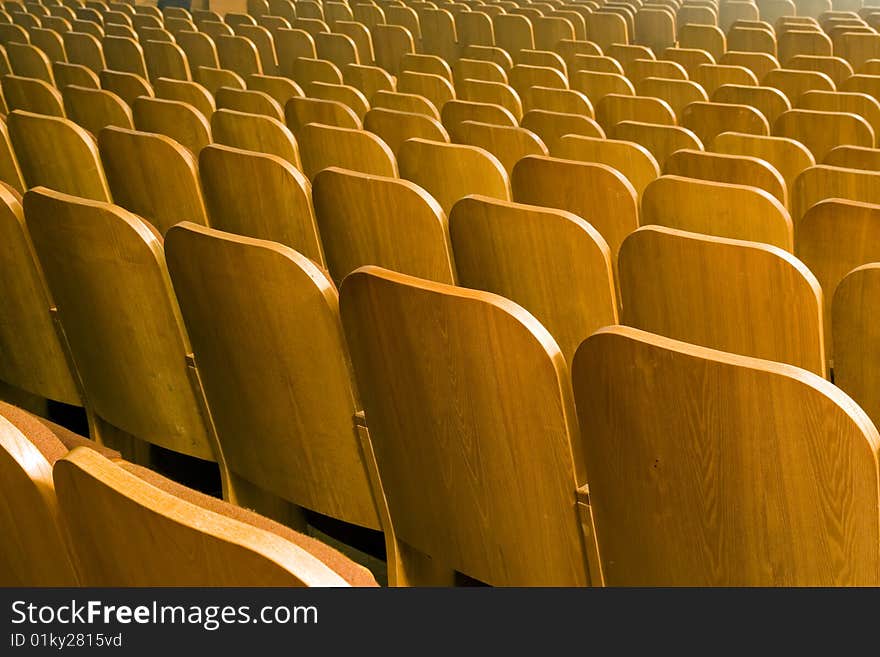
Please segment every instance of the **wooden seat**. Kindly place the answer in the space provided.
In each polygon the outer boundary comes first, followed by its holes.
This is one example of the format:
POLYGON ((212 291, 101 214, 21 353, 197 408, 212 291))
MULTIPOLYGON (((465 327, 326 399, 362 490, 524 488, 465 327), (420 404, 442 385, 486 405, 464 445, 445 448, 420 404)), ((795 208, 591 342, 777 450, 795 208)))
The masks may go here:
POLYGON ((397 88, 398 92, 420 95, 430 100, 439 111, 447 101, 455 99, 456 95, 454 88, 449 80, 440 76, 409 71, 402 71, 398 77, 397 88))
POLYGON ((840 57, 807 55, 797 55, 790 59, 786 65, 789 69, 793 69, 811 71, 816 71, 827 75, 832 81, 834 85, 838 85, 854 73, 852 66, 844 59, 840 57))
POLYGON ((27 229, 21 204, 15 194, 4 186, 0 186, 0 238, 5 246, 0 255, 0 293, 4 299, 3 320, 0 324, 0 380, 17 389, 36 396, 78 406, 82 405, 77 379, 57 334, 50 309, 53 305, 27 229))
POLYGON ((55 82, 52 70, 52 63, 42 50, 33 45, 17 43, 7 43, 6 50, 12 73, 18 76, 26 78, 35 78, 54 86, 55 82))
POLYGON ((455 272, 451 257, 446 216, 437 201, 421 188, 410 181, 359 173, 331 167, 315 176, 312 192, 316 215, 325 250, 329 272, 337 284, 358 267, 371 264, 442 283, 455 284, 455 272))
POLYGON ((203 115, 191 105, 182 102, 157 98, 142 97, 136 99, 132 106, 135 128, 139 131, 166 135, 197 155, 202 148, 211 142, 210 125, 203 115))
POLYGON ((58 61, 53 63, 53 75, 55 79, 56 88, 61 89, 70 85, 78 86, 97 89, 101 87, 99 76, 85 66, 58 61))
POLYGON ((797 224, 796 245, 796 254, 815 275, 821 286, 825 297, 826 354, 830 365, 834 367, 835 357, 832 351, 832 299, 838 286, 850 271, 860 266, 880 260, 877 237, 880 226, 880 206, 867 203, 837 199, 827 199, 818 202, 806 211, 797 224))
POLYGON ((410 113, 423 114, 440 121, 440 113, 433 103, 426 98, 415 94, 407 94, 394 91, 380 90, 372 96, 370 102, 371 108, 376 109, 378 108, 410 113))
POLYGON ((512 87, 504 83, 479 80, 466 79, 456 85, 457 98, 461 101, 497 105, 507 110, 517 120, 521 119, 523 111, 522 100, 519 93, 512 87))
POLYGON ((394 152, 382 139, 369 131, 343 128, 318 124, 309 124, 301 127, 298 138, 304 173, 311 179, 320 171, 331 166, 370 174, 397 178, 398 173, 394 152))
POLYGON ((471 121, 465 121, 458 125, 457 134, 459 143, 466 144, 484 149, 496 157, 510 176, 514 166, 519 160, 528 155, 549 155, 548 151, 542 140, 535 134, 525 128, 506 126, 501 126, 471 121))
POLYGON ((855 169, 862 169, 876 171, 880 171, 880 149, 845 145, 833 148, 824 158, 823 163, 831 166, 855 169))
POLYGON ((445 104, 441 113, 441 121, 453 141, 460 141, 460 136, 458 132, 459 126, 465 121, 473 121, 495 125, 517 127, 517 120, 512 113, 500 105, 462 100, 452 100, 445 104))
POLYGON ((725 131, 759 135, 769 135, 770 131, 767 119, 756 109, 747 105, 729 104, 714 102, 696 102, 687 106, 683 111, 681 125, 693 131, 704 144, 711 142, 714 137, 725 131))
POLYGON ((310 186, 307 178, 289 162, 276 155, 249 151, 222 145, 209 145, 200 152, 198 169, 211 226, 234 234, 277 242, 289 246, 324 267, 324 258, 310 198, 310 186))
POLYGON ((716 61, 720 59, 726 49, 726 41, 724 32, 718 27, 713 25, 692 25, 682 25, 678 32, 678 44, 680 48, 701 50, 705 51, 716 61))
POLYGON ((838 199, 876 204, 880 204, 880 172, 841 168, 825 165, 817 165, 804 170, 796 179, 792 199, 792 215, 795 225, 814 204, 825 199, 838 199))
MULTIPOLYGON (((772 70, 781 68, 780 62, 772 53, 758 52, 743 52, 727 51, 718 62, 721 65, 738 67, 747 69, 753 73, 757 80, 761 81, 772 70)), ((750 82, 742 86, 750 86, 750 82)))
POLYGON ((378 91, 393 91, 396 87, 396 80, 386 71, 378 66, 356 65, 349 64, 342 69, 345 83, 359 89, 371 103, 378 91))
POLYGON ((617 302, 612 274, 611 253, 607 243, 593 226, 569 212, 507 202, 480 196, 469 196, 457 202, 450 213, 450 231, 460 285, 495 293, 516 302, 535 316, 551 334, 568 362, 583 339, 599 327, 617 323, 617 302))
POLYGON ((236 35, 247 39, 253 44, 256 49, 263 74, 270 75, 277 75, 279 72, 274 43, 274 39, 272 34, 266 27, 255 25, 250 25, 242 24, 234 28, 236 35))
POLYGON ((523 118, 521 125, 538 135, 547 146, 552 149, 560 138, 566 135, 571 134, 597 138, 605 138, 605 133, 601 126, 594 120, 586 116, 538 110, 530 110, 523 118))
POLYGON ((684 149, 692 149, 701 150, 704 146, 697 136, 691 131, 683 127, 660 125, 629 121, 624 121, 616 125, 610 132, 609 136, 615 139, 630 141, 640 144, 650 151, 661 167, 669 156, 676 151, 684 149))
POLYGON ((398 163, 401 177, 416 183, 430 193, 447 214, 456 201, 470 194, 479 194, 510 201, 510 185, 508 176, 500 162, 485 150, 471 146, 429 141, 421 139, 409 139, 402 144, 398 153, 398 163))
POLYGON ((854 114, 864 119, 868 122, 874 132, 875 140, 880 131, 880 101, 873 97, 863 93, 818 91, 810 91, 803 94, 798 101, 798 108, 803 109, 827 112, 838 112, 854 114))
POLYGON ((62 33, 67 62, 84 65, 97 74, 106 67, 101 41, 95 35, 74 31, 62 33))
MULTIPOLYGON (((100 87, 117 95, 124 102, 130 106, 136 97, 143 96, 153 97, 154 93, 152 87, 146 79, 134 74, 106 70, 101 72, 99 80, 100 87)), ((76 86, 84 86, 78 82, 76 86)))
POLYGON ((763 79, 762 84, 780 89, 794 106, 798 103, 801 95, 809 91, 835 91, 835 85, 831 78, 821 72, 801 70, 775 69, 767 74, 763 79))
POLYGON ((611 139, 601 139, 567 134, 559 139, 551 154, 557 158, 604 164, 620 172, 634 188, 639 198, 647 185, 659 175, 659 167, 656 160, 646 148, 633 142, 611 139))
POLYGON ((141 44, 143 48, 148 72, 150 80, 155 82, 159 78, 168 78, 184 80, 191 80, 192 76, 185 52, 175 43, 159 41, 146 41, 141 44))
MULTIPOLYGON (((242 36, 236 36, 220 35, 215 40, 220 67, 233 71, 244 78, 252 74, 263 74, 263 70, 257 48, 251 40, 242 36)), ((271 75, 271 70, 265 72, 271 75)))
POLYGON ((804 145, 797 141, 789 138, 756 135, 728 132, 723 132, 714 138, 711 144, 711 151, 733 155, 755 157, 764 160, 777 170, 786 182, 790 201, 793 197, 793 189, 796 178, 805 169, 815 165, 815 160, 810 152, 804 145))
POLYGON ((666 103, 673 111, 679 123, 684 109, 693 102, 707 102, 709 98, 701 86, 693 81, 673 79, 647 77, 640 80, 637 84, 638 95, 658 98, 666 103))
POLYGON ((636 121, 661 125, 676 125, 676 116, 671 107, 665 101, 652 97, 627 95, 607 94, 596 105, 596 117, 599 124, 607 131, 617 124, 623 121, 636 121))
MULTIPOLYGON (((146 442, 191 456, 219 462, 225 480, 221 457, 198 382, 189 376, 186 356, 191 352, 165 265, 161 237, 149 224, 117 206, 42 189, 28 191, 24 199, 25 214, 32 238, 56 306, 59 319, 85 390, 85 400, 94 418, 90 429, 99 439, 135 452, 129 442, 146 442)), ((118 128, 106 128, 103 134, 118 128)))
POLYGON ((217 110, 211 117, 211 131, 215 143, 251 151, 275 155, 290 163, 298 170, 302 170, 298 146, 295 138, 284 123, 266 116, 249 114, 227 110, 217 110))
POLYGON ((789 253, 770 245, 698 234, 657 226, 644 226, 624 240, 620 250, 619 267, 623 324, 678 340, 737 354, 791 364, 825 376, 822 312, 822 293, 818 282, 806 266, 789 253))
POLYGON ((218 108, 232 110, 246 113, 263 115, 279 120, 284 120, 283 108, 269 95, 260 91, 222 87, 214 92, 214 98, 218 108))
POLYGON ((663 173, 719 182, 750 186, 765 190, 777 198, 783 206, 788 207, 788 196, 786 184, 780 173, 765 161, 754 157, 730 155, 694 150, 680 150, 668 157, 663 167, 663 173))
MULTIPOLYGON (((153 87, 156 97, 188 104, 200 113, 209 122, 215 109, 215 102, 213 97, 207 89, 197 82, 164 78, 160 78, 154 83, 153 87)), ((134 104, 133 99, 130 105, 134 104)))
POLYGON ((642 225, 659 225, 680 230, 741 240, 760 242, 778 247, 789 252, 793 251, 793 227, 790 215, 780 201, 766 191, 752 187, 670 175, 665 175, 655 180, 646 187, 642 200, 640 220, 642 225))
POLYGON ((252 74, 246 78, 247 89, 264 93, 271 97, 282 109, 291 98, 296 97, 304 97, 306 94, 300 86, 291 80, 287 78, 275 76, 252 74))
POLYGON ((188 31, 181 31, 176 36, 176 41, 187 56, 187 60, 192 70, 194 70, 201 66, 216 68, 220 67, 218 54, 215 42, 209 35, 202 32, 188 31))
POLYGON ((610 247, 612 263, 616 263, 617 252, 624 237, 638 227, 638 204, 635 190, 622 174, 606 165, 538 156, 528 156, 515 165, 512 178, 513 198, 516 202, 568 211, 590 223, 602 236, 610 247))
POLYGON ((341 289, 340 308, 380 474, 397 540, 407 548, 400 556, 415 574, 414 564, 432 564, 430 576, 412 577, 411 583, 450 583, 453 569, 491 585, 584 585, 591 581, 581 528, 572 507, 572 495, 585 478, 577 463, 576 430, 562 355, 546 330, 516 304, 491 294, 438 284, 369 266, 349 275, 341 289), (510 488, 528 472, 529 494, 521 497, 516 515, 505 514, 510 488), (478 460, 474 462, 472 436, 481 436, 478 460), (542 449, 534 450, 534 435, 542 435, 542 449), (480 515, 462 513, 463 508, 484 509, 480 515), (426 411, 435 420, 425 424, 426 411))
POLYGON ((54 465, 53 477, 61 509, 87 583, 102 586, 375 586, 375 580, 367 571, 330 548, 256 514, 225 503, 175 483, 144 468, 120 461, 115 463, 86 448, 77 448, 54 465), (88 546, 101 544, 102 550, 88 550, 88 546))
POLYGON ((601 72, 585 71, 581 70, 574 73, 571 80, 571 88, 584 94, 595 107, 604 97, 611 94, 622 95, 635 95, 635 89, 631 81, 622 74, 601 72))
POLYGON ((352 129, 362 129, 360 120, 351 108, 339 102, 326 100, 294 97, 290 99, 285 107, 285 116, 286 124, 297 137, 302 127, 310 123, 318 123, 330 126, 352 129))
POLYGON ((62 92, 67 116, 95 136, 104 126, 113 125, 130 129, 134 128, 131 110, 127 104, 118 96, 110 91, 74 86, 65 86, 62 92))
POLYGON ((771 87, 747 85, 729 85, 725 84, 717 88, 711 96, 712 103, 749 106, 757 110, 771 126, 782 113, 791 109, 791 104, 786 96, 778 89, 771 87))
POLYGON ((110 192, 95 142, 87 132, 68 119, 40 115, 15 110, 8 117, 9 136, 27 188, 40 186, 86 198, 110 201, 110 192))
POLYGON ((108 127, 99 132, 98 145, 114 200, 118 205, 150 222, 161 235, 171 226, 181 221, 191 221, 202 224, 208 222, 196 171, 196 161, 192 152, 166 135, 108 127))
POLYGON ((812 153, 817 161, 821 161, 833 147, 844 144, 870 147, 874 147, 875 139, 873 130, 865 119, 854 114, 796 109, 781 114, 773 126, 773 134, 792 138, 804 144, 812 153))
POLYGON ((877 580, 877 432, 866 415, 835 387, 812 374, 781 365, 689 345, 626 327, 608 327, 587 340, 574 359, 573 384, 581 426, 595 427, 583 444, 590 481, 590 498, 606 584, 662 586, 816 586, 873 585, 877 580), (849 527, 846 553, 861 556, 838 560, 827 557, 840 549, 840 527, 849 527), (699 410, 681 399, 699 400, 699 410), (723 481, 736 481, 734 488, 719 484, 723 481))
POLYGON ((48 116, 63 118, 65 115, 62 96, 51 84, 39 79, 22 77, 15 75, 3 75, 2 80, 2 91, 7 106, 10 111, 17 110, 48 116))
POLYGON ((84 444, 89 442, 51 423, 43 421, 19 408, 0 402, 0 470, 3 480, 3 494, 0 506, 0 527, 7 539, 0 544, 0 582, 4 586, 76 586, 80 584, 76 561, 71 553, 52 479, 52 465, 75 444, 84 444))
POLYGON ((758 79, 752 71, 742 66, 713 64, 705 64, 698 67, 693 79, 701 85, 710 97, 722 85, 758 86, 758 79))
POLYGON ((585 94, 574 90, 534 86, 527 89, 522 98, 522 108, 524 112, 535 110, 541 110, 557 112, 568 114, 580 114, 591 118, 595 118, 593 105, 585 94))
POLYGON ((106 36, 102 42, 102 46, 107 69, 135 74, 145 78, 148 76, 143 48, 136 40, 131 38, 106 36))
POLYGON ((411 138, 418 138, 433 141, 450 141, 449 135, 441 123, 433 117, 423 114, 373 107, 364 117, 364 128, 380 137, 396 155, 404 142, 411 138))
POLYGON ((167 248, 169 268, 193 344, 196 363, 232 474, 232 493, 243 502, 249 498, 251 488, 341 520, 379 530, 381 513, 373 499, 381 500, 381 488, 373 495, 368 467, 372 457, 361 451, 361 439, 355 416, 360 410, 357 391, 351 378, 348 355, 339 321, 337 295, 331 282, 312 262, 289 247, 183 223, 168 232, 167 248), (241 393, 249 395, 255 386, 263 391, 252 404, 242 401, 241 393), (279 387, 271 383, 282 378, 295 382, 293 388, 279 387), (340 490, 337 478, 341 473, 346 483, 340 490), (228 385, 229 380, 241 381, 242 388, 228 385), (257 444, 251 439, 256 431, 261 437, 257 444), (235 355, 227 353, 234 344, 235 355))

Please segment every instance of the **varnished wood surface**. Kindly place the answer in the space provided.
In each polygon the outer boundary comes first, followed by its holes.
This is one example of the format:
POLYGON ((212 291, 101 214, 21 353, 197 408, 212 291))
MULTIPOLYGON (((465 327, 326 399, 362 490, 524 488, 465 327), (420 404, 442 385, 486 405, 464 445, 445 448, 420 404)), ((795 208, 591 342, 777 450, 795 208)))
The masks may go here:
POLYGON ((424 190, 410 181, 331 168, 321 172, 315 177, 312 195, 329 271, 338 286, 350 272, 364 265, 374 265, 418 277, 443 283, 454 284, 456 279, 449 241, 447 217, 437 201, 424 190))
POLYGON ((816 164, 811 152, 802 144, 796 140, 783 137, 764 136, 730 132, 722 132, 711 141, 710 150, 720 153, 753 157, 765 160, 779 172, 785 180, 790 200, 793 194, 794 183, 798 175, 805 169, 816 164))
POLYGON ((611 251, 612 263, 616 262, 617 252, 624 237, 638 227, 638 208, 636 191, 623 175, 606 165, 538 156, 530 156, 522 159, 516 166, 512 177, 513 201, 568 211, 590 223, 603 236, 611 251))
POLYGON ((186 356, 191 350, 166 268, 161 238, 149 224, 119 207, 106 203, 90 201, 39 188, 26 193, 24 204, 27 223, 77 369, 81 377, 89 409, 110 424, 142 440, 203 459, 218 459, 210 418, 203 413, 199 398, 202 391, 194 388, 187 373, 186 356))
POLYGON ((644 226, 631 235, 622 245, 619 264, 622 309, 621 323, 675 339, 724 351, 796 365, 820 375, 825 375, 821 286, 806 266, 789 253, 768 245, 697 234, 658 226, 644 226))
POLYGON ((401 177, 412 181, 425 189, 439 202, 444 211, 448 213, 454 203, 468 194, 481 194, 505 200, 510 200, 510 184, 508 176, 500 162, 485 150, 471 146, 428 141, 420 139, 411 139, 404 142, 398 153, 398 162, 401 177))
POLYGON ((81 405, 80 393, 63 348, 59 340, 50 312, 52 301, 27 229, 21 204, 12 192, 0 184, 0 240, 5 246, 0 252, 0 296, 3 300, 3 309, 0 313, 0 380, 38 396, 75 405, 81 405))
POLYGON ((83 580, 91 585, 110 586, 346 586, 345 580, 308 552, 278 535, 245 524, 179 498, 142 480, 91 450, 78 448, 56 464, 53 475, 61 507, 83 568, 83 580))
POLYGON ((70 120, 19 111, 13 111, 8 118, 9 135, 27 187, 41 186, 86 198, 105 201, 110 201, 110 192, 96 144, 89 134, 70 120))
POLYGON ((99 133, 97 141, 115 203, 151 222, 162 235, 173 224, 185 220, 206 225, 208 220, 198 180, 196 161, 191 151, 164 135, 107 127, 99 133), (162 193, 155 193, 160 188, 162 193))
POLYGON ((323 266, 324 258, 311 201, 311 187, 307 178, 288 162, 274 155, 249 151, 221 145, 211 145, 202 150, 199 156, 199 174, 211 226, 221 230, 259 239, 271 240, 288 246, 323 266))
POLYGON ((210 125, 204 116, 193 106, 187 103, 159 98, 138 98, 133 102, 132 109, 135 126, 138 131, 160 134, 169 137, 195 155, 205 146, 211 142, 210 125))
POLYGON ((0 544, 0 586, 77 586, 80 582, 75 562, 70 553, 52 477, 52 466, 25 434, 0 414, 0 476, 3 482, 3 494, 0 498, 0 530, 5 538, 0 544))
POLYGON ((590 337, 575 356, 573 378, 579 418, 590 430, 583 442, 590 479, 590 496, 606 582, 611 585, 764 586, 820 586, 875 585, 880 577, 878 529, 878 453, 880 437, 866 414, 838 389, 814 375, 792 367, 688 345, 625 327, 610 327, 590 337))
POLYGON ((431 557, 436 562, 493 585, 583 585, 589 581, 580 528, 572 504, 582 470, 572 462, 573 437, 577 434, 566 365, 557 345, 542 326, 514 303, 494 295, 433 283, 367 266, 350 275, 343 284, 339 304, 393 525, 399 541, 431 557), (505 512, 516 499, 517 514, 505 512), (541 449, 534 447, 538 435, 541 449))
POLYGON ((212 115, 211 122, 212 136, 215 143, 278 156, 301 171, 302 167, 297 143, 289 128, 283 123, 267 116, 255 115, 227 110, 218 110, 212 115))
POLYGON ((352 381, 334 286, 311 261, 288 247, 184 223, 170 230, 166 244, 169 269, 193 345, 195 361, 230 470, 252 484, 292 502, 330 516, 372 528, 380 528, 375 504, 383 504, 381 497, 374 502, 352 417, 361 409, 352 381))
POLYGON ((311 179, 320 171, 333 166, 381 176, 396 177, 398 173, 397 163, 393 151, 384 141, 371 132, 360 129, 350 129, 318 124, 308 124, 299 129, 298 140, 304 173, 311 179))
POLYGON ((535 316, 552 335, 569 363, 579 343, 597 328, 617 323, 617 302, 612 273, 611 250, 598 231, 584 220, 568 212, 514 203, 478 196, 469 196, 457 202, 450 213, 450 231, 460 285, 497 294, 516 302, 535 316))
POLYGON ((777 199, 767 192, 758 188, 670 175, 664 175, 648 185, 643 195, 640 216, 642 225, 654 224, 686 231, 769 244, 791 252, 793 248, 793 224, 788 211, 777 199))

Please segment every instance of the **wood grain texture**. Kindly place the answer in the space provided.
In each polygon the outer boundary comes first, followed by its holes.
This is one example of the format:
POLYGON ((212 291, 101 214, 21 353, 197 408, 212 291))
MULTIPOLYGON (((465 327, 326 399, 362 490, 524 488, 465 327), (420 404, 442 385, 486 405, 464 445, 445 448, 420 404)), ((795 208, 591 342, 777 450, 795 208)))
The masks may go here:
POLYGON ((532 313, 553 336, 568 363, 582 340, 599 327, 617 323, 617 302, 612 272, 611 250, 598 231, 584 220, 568 212, 474 196, 469 196, 456 203, 450 214, 450 231, 460 285, 497 294, 513 301, 532 313))
POLYGON ((200 389, 195 389, 187 373, 186 357, 191 351, 166 267, 160 237, 147 223, 119 207, 107 203, 85 200, 41 188, 29 191, 24 200, 25 215, 39 259, 58 310, 58 316, 83 385, 87 407, 106 422, 142 440, 178 452, 210 460, 221 459, 209 416, 203 413, 200 389))
POLYGON ((789 203, 786 184, 780 173, 764 160, 748 156, 729 155, 698 150, 680 150, 668 157, 663 167, 663 174, 675 175, 713 181, 750 186, 765 190, 777 198, 785 207, 789 203))
POLYGON ((605 132, 598 122, 588 116, 545 111, 541 110, 531 110, 524 115, 521 125, 538 135, 547 146, 552 149, 561 137, 571 134, 597 138, 605 138, 605 132))
POLYGON ((338 300, 334 286, 312 262, 289 247, 184 223, 169 231, 166 247, 169 270, 193 346, 195 361, 230 471, 264 490, 296 504, 345 521, 378 529, 377 503, 371 491, 353 419, 361 408, 351 376, 348 354, 338 314, 338 300))
POLYGON ((324 267, 324 258, 311 201, 311 189, 308 179, 288 162, 277 156, 218 145, 211 145, 202 150, 199 156, 199 173, 211 226, 231 233, 280 243, 290 247, 324 267))
POLYGON ((835 147, 828 152, 822 163, 831 166, 854 169, 860 169, 872 171, 880 171, 880 149, 846 145, 835 147))
POLYGON ((217 92, 220 88, 226 87, 242 89, 246 89, 246 84, 241 76, 231 70, 199 66, 194 73, 194 80, 206 88, 212 95, 217 92))
POLYGON ((342 128, 317 124, 307 124, 300 129, 298 140, 304 173, 311 179, 320 171, 329 167, 337 167, 381 176, 396 177, 398 173, 397 165, 393 151, 381 138, 369 131, 342 128))
POLYGON ((311 82, 305 86, 305 92, 307 96, 313 98, 337 101, 343 103, 353 110, 360 120, 363 121, 365 115, 370 108, 370 104, 364 95, 354 87, 342 84, 331 84, 320 82, 311 82))
POLYGON ((785 180, 790 201, 793 197, 794 183, 798 175, 807 168, 815 165, 815 160, 809 150, 802 144, 794 139, 729 132, 723 132, 714 138, 710 145, 710 150, 720 153, 753 157, 765 160, 779 172, 785 180))
POLYGON ((214 512, 155 487, 91 450, 78 448, 56 464, 53 474, 60 505, 83 568, 83 580, 92 585, 116 586, 347 586, 346 581, 308 551, 278 535, 214 512))
POLYGON ((71 555, 52 478, 52 466, 22 431, 6 418, 0 415, 0 475, 3 481, 3 494, 0 498, 0 528, 5 538, 0 544, 0 583, 4 586, 76 586, 80 583, 76 565, 71 555))
POLYGON ((3 309, 0 313, 0 379, 17 388, 42 397, 78 406, 82 404, 75 376, 71 369, 65 352, 59 340, 50 312, 53 304, 26 226, 22 207, 15 195, 5 187, 0 186, 0 240, 5 246, 0 252, 0 296, 3 300, 3 309))
POLYGON ((594 119, 594 109, 592 104, 585 94, 575 90, 533 86, 526 90, 522 97, 522 104, 524 112, 536 109, 571 114, 580 114, 594 119))
POLYGON ((210 125, 204 116, 193 106, 187 103, 159 98, 138 98, 133 102, 132 111, 135 126, 138 131, 165 135, 187 149, 195 156, 203 148, 211 142, 210 125))
POLYGON ((573 378, 579 418, 589 429, 584 441, 590 484, 590 497, 606 581, 609 585, 700 586, 823 586, 874 585, 880 576, 877 510, 878 433, 868 418, 845 394, 817 376, 788 366, 719 352, 655 336, 628 327, 609 327, 588 338, 574 359, 573 378))
POLYGON ((127 104, 115 94, 108 91, 75 86, 68 86, 63 89, 63 95, 66 113, 69 118, 94 135, 107 125, 113 125, 124 128, 134 129, 131 110, 127 104))
POLYGON ((769 244, 793 252, 793 225, 789 213, 779 200, 766 191, 752 187, 670 175, 664 175, 648 185, 642 197, 641 214, 641 225, 659 225, 691 232, 769 244))
POLYGON ((275 155, 285 160, 298 169, 302 169, 298 146, 295 138, 287 126, 281 122, 266 116, 255 115, 227 110, 218 110, 212 115, 211 122, 212 135, 215 143, 251 151, 275 155))
POLYGON ((185 80, 192 79, 192 74, 184 51, 175 43, 160 41, 152 41, 148 40, 142 44, 149 77, 152 82, 162 77, 185 80))
POLYGON ((508 176, 500 162, 485 150, 471 146, 428 141, 420 139, 411 139, 404 142, 399 151, 398 163, 401 177, 412 181, 426 190, 437 200, 447 214, 454 203, 468 194, 479 194, 510 201, 510 184, 508 176))
POLYGON ((361 121, 350 107, 336 101, 295 97, 290 99, 285 107, 285 122, 296 137, 302 127, 310 123, 318 123, 331 126, 352 129, 362 129, 361 121))
POLYGON ((441 121, 453 141, 459 141, 458 128, 463 121, 473 121, 490 124, 517 127, 518 121, 510 111, 499 105, 455 99, 444 104, 441 114, 441 121))
POLYGON ((586 221, 602 235, 611 250, 612 263, 616 263, 617 252, 624 237, 638 227, 638 209, 636 191, 623 175, 606 165, 573 161, 549 157, 529 156, 521 160, 514 169, 512 178, 513 198, 516 202, 564 210, 570 212, 586 221))
POLYGON ((5 183, 20 194, 24 192, 25 188, 20 165, 16 156, 13 150, 6 121, 0 118, 0 182, 5 183))
POLYGON ((400 541, 440 563, 492 585, 585 585, 589 579, 581 532, 573 504, 576 485, 584 475, 571 451, 577 431, 564 358, 551 337, 535 319, 512 302, 491 294, 433 283, 367 266, 346 277, 340 296, 342 319, 394 528, 400 541), (517 514, 504 512, 515 498, 517 514))
POLYGON ((95 142, 89 134, 70 120, 13 110, 8 118, 9 136, 27 188, 41 186, 90 199, 110 201, 110 191, 95 142))
POLYGON ((557 141, 552 156, 557 158, 604 164, 620 172, 634 188, 639 198, 647 185, 659 175, 659 167, 656 160, 646 148, 636 143, 622 140, 592 138, 575 135, 565 135, 557 141))
POLYGON ((784 113, 778 117, 773 127, 773 134, 792 138, 802 143, 810 149, 817 161, 821 161, 833 147, 844 144, 860 146, 873 147, 875 138, 872 128, 864 118, 856 114, 795 109, 784 113))
POLYGON ((414 94, 402 93, 390 90, 378 90, 371 98, 370 102, 373 109, 379 108, 426 115, 439 121, 440 117, 439 110, 427 98, 414 94))
POLYGON ((731 85, 758 86, 758 79, 751 70, 743 66, 712 64, 699 65, 693 76, 694 81, 698 82, 711 97, 717 89, 723 85, 731 85))
POLYGON ((620 323, 675 339, 733 353, 792 364, 821 375, 825 375, 821 287, 811 272, 791 254, 772 246, 693 233, 657 226, 644 226, 631 235, 622 245, 619 262, 622 310, 620 323))
POLYGON ((499 106, 506 110, 518 121, 522 118, 523 110, 523 104, 519 93, 506 83, 478 80, 466 79, 456 85, 456 96, 459 100, 499 106))
POLYGON ((338 285, 351 272, 364 265, 372 265, 443 283, 454 284, 456 279, 450 248, 446 216, 439 204, 421 188, 409 181, 331 168, 320 172, 315 178, 312 194, 330 274, 338 285))
POLYGON ((98 134, 99 148, 115 203, 149 221, 162 235, 172 225, 184 220, 207 225, 208 220, 198 180, 196 161, 191 151, 165 135, 107 127, 98 134))
POLYGON ((673 111, 678 121, 681 121, 683 110, 690 104, 696 102, 705 102, 709 100, 708 96, 701 86, 694 82, 686 79, 668 79, 657 77, 644 77, 637 82, 636 87, 639 95, 658 98, 664 101, 673 111))

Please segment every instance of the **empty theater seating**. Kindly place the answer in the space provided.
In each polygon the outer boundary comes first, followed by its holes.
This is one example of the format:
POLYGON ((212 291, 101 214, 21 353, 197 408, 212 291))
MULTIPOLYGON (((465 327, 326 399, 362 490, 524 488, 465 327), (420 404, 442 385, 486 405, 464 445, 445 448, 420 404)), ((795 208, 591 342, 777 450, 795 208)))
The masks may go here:
POLYGON ((9 0, 0 14, 0 535, 0 585, 365 586, 827 586, 880 584, 880 328, 880 9, 860 0, 232 0, 189 8, 99 0, 9 0))

